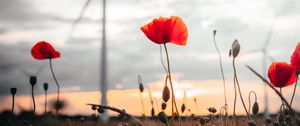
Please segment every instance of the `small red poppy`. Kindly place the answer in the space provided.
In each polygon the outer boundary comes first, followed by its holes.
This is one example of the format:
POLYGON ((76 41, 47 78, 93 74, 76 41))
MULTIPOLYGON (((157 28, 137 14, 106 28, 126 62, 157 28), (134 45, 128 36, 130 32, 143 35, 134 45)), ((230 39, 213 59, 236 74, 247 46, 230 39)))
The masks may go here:
POLYGON ((153 21, 145 25, 140 28, 147 37, 149 39, 155 43, 160 44, 164 44, 169 42, 174 44, 181 45, 185 46, 187 42, 188 33, 187 28, 185 24, 181 18, 177 16, 172 16, 169 18, 161 17, 153 19, 153 21))
POLYGON ((285 62, 273 62, 270 66, 268 72, 268 76, 270 80, 270 81, 273 85, 273 86, 282 88, 283 87, 291 85, 296 81, 296 75, 292 66, 292 65, 289 64, 285 62))
POLYGON ((300 71, 300 42, 299 42, 296 47, 290 59, 291 64, 295 70, 295 72, 296 70, 298 74, 300 71))
POLYGON ((31 53, 34 58, 40 60, 47 59, 58 58, 60 57, 60 53, 53 48, 52 45, 47 42, 43 41, 39 41, 41 42, 36 43, 31 50, 31 53))

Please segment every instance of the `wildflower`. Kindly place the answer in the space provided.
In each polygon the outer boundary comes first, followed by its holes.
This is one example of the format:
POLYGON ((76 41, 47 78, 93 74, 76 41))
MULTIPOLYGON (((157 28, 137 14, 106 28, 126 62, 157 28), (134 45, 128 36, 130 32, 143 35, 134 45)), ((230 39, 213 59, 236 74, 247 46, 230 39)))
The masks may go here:
POLYGON ((54 49, 49 43, 44 41, 41 41, 39 42, 35 45, 33 47, 31 51, 32 56, 36 59, 40 60, 47 59, 59 58, 60 57, 60 53, 59 52, 54 50, 54 49))
POLYGON ((292 66, 292 65, 289 64, 285 62, 273 62, 270 66, 268 72, 268 76, 273 86, 282 88, 293 84, 296 80, 296 75, 292 66))
POLYGON ((140 28, 147 37, 149 39, 153 42, 159 44, 165 44, 170 42, 171 43, 179 45, 186 45, 187 41, 188 33, 187 28, 183 21, 180 17, 176 16, 172 16, 169 18, 161 17, 153 19, 153 21, 145 25, 140 28))

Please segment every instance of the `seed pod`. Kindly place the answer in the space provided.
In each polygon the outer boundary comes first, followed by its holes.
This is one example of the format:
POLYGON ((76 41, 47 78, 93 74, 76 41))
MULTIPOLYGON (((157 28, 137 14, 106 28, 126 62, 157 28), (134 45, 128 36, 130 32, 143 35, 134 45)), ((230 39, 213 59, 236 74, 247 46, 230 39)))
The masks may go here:
POLYGON ((217 32, 217 30, 213 30, 213 35, 215 36, 217 32))
POLYGON ((185 104, 182 104, 181 108, 181 112, 184 113, 185 109, 186 109, 185 104))
POLYGON ((48 89, 48 83, 44 83, 43 86, 44 90, 47 91, 48 89))
POLYGON ((252 107, 252 111, 253 115, 256 115, 257 114, 259 110, 259 106, 257 102, 254 102, 253 106, 252 107))
POLYGON ((37 77, 35 76, 30 76, 30 83, 33 87, 37 82, 37 77))
POLYGON ((165 86, 162 93, 162 97, 165 103, 166 102, 169 100, 170 96, 170 91, 167 85, 165 85, 165 86))
POLYGON ((208 108, 208 111, 212 113, 216 113, 217 112, 216 108, 212 107, 208 108))
POLYGON ((252 121, 248 121, 248 126, 256 126, 256 123, 255 122, 251 120, 252 121))
POLYGON ((240 45, 237 39, 235 39, 232 45, 231 51, 232 55, 234 58, 237 57, 240 51, 240 45))
POLYGON ((98 108, 96 107, 98 106, 92 105, 91 109, 94 111, 98 108))
POLYGON ((155 115, 155 111, 153 107, 152 106, 151 112, 151 116, 154 117, 155 115))
POLYGON ((168 119, 167 115, 163 112, 160 112, 158 115, 159 120, 163 123, 167 125, 168 123, 168 119))
POLYGON ((165 110, 167 106, 168 105, 164 102, 161 104, 162 110, 165 110))
POLYGON ((14 95, 16 94, 17 90, 18 89, 14 87, 10 89, 11 94, 14 95))

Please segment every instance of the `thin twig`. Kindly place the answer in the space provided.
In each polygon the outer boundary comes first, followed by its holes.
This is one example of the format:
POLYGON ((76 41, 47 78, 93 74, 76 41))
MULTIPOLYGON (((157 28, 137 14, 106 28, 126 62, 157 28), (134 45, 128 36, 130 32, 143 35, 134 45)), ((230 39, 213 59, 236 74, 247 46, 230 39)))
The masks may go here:
POLYGON ((87 105, 96 106, 104 109, 108 109, 112 111, 116 112, 122 115, 124 115, 130 118, 136 122, 138 124, 142 126, 144 126, 144 124, 138 119, 125 111, 117 108, 103 105, 91 104, 88 103, 87 105))

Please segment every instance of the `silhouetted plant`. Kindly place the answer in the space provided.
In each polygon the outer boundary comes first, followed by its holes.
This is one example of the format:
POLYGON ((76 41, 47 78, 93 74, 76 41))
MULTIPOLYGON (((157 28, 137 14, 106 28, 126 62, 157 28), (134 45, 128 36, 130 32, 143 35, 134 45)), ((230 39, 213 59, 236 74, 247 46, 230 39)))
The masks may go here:
POLYGON ((36 85, 37 81, 37 80, 36 76, 30 76, 30 83, 32 88, 31 89, 32 98, 33 102, 33 108, 34 106, 33 111, 34 113, 36 109, 34 94, 34 86, 36 85))
POLYGON ((14 110, 15 96, 15 95, 17 91, 17 88, 14 87, 10 89, 10 90, 12 97, 12 107, 11 111, 13 114, 14 110))
POLYGON ((165 115, 165 111, 164 113, 163 111, 158 114, 158 119, 167 126, 168 126, 168 118, 166 114, 165 115))
POLYGON ((239 83, 236 70, 235 64, 235 60, 238 55, 240 51, 240 45, 237 39, 235 39, 232 45, 232 47, 230 51, 229 56, 233 55, 233 59, 232 63, 234 72, 234 85, 235 95, 234 100, 233 117, 233 122, 235 126, 236 124, 236 112, 235 114, 236 105, 237 89, 239 94, 239 95, 242 102, 242 104, 247 115, 247 119, 250 120, 250 117, 244 102, 244 100, 242 96, 242 94, 239 83))
POLYGON ((142 93, 143 95, 144 87, 142 81, 141 75, 138 75, 138 78, 137 78, 139 86, 139 89, 140 93, 139 91, 141 103, 142 109, 143 111, 142 116, 145 116, 145 109, 143 99, 142 93))
POLYGON ((250 111, 251 105, 251 94, 254 94, 255 98, 255 100, 252 106, 252 110, 252 114, 255 115, 257 114, 259 110, 259 106, 257 100, 257 96, 255 91, 250 91, 249 94, 248 98, 249 102, 248 112, 250 112, 251 110, 250 111))
POLYGON ((45 100, 44 105, 45 109, 44 107, 45 112, 44 112, 46 115, 47 111, 47 96, 48 86, 49 88, 48 83, 44 83, 43 86, 43 88, 45 92, 45 100))
MULTIPOLYGON (((38 60, 42 60, 49 59, 49 63, 51 72, 56 84, 57 88, 57 96, 56 103, 60 103, 59 99, 60 87, 57 80, 53 70, 52 63, 52 59, 61 57, 60 56, 60 53, 53 48, 52 45, 45 41, 40 41, 36 43, 31 50, 31 53, 34 58, 38 60)), ((57 117, 59 112, 59 111, 57 108, 56 111, 57 117)))
POLYGON ((218 53, 219 57, 219 64, 222 77, 223 83, 223 87, 224 99, 224 103, 225 103, 223 108, 225 112, 225 125, 227 126, 228 124, 228 109, 227 109, 228 107, 226 95, 226 89, 225 78, 223 70, 222 61, 222 57, 219 49, 216 42, 216 35, 217 31, 215 30, 214 29, 213 34, 214 45, 218 53))
POLYGON ((129 114, 123 109, 123 110, 113 107, 103 105, 91 104, 86 104, 90 106, 95 106, 102 109, 107 109, 118 113, 122 116, 128 117, 129 119, 133 119, 137 124, 143 126, 143 124, 140 120, 129 114))

